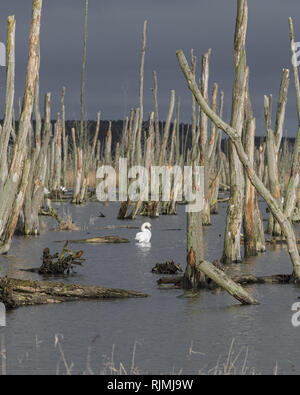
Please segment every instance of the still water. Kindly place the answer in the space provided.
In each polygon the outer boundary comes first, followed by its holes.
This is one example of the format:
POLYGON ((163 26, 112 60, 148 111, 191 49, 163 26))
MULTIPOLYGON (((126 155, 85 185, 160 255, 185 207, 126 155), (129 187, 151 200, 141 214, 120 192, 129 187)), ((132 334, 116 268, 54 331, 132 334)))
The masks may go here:
MULTIPOLYGON (((107 365, 113 350, 115 367, 124 369, 130 374, 132 366, 135 372, 156 374, 181 372, 187 374, 207 373, 217 365, 221 366, 226 359, 232 342, 234 342, 232 359, 238 358, 235 364, 239 373, 244 365, 248 374, 253 367, 257 373, 272 374, 278 366, 278 373, 300 374, 300 328, 294 328, 291 323, 292 312, 291 307, 300 295, 299 287, 291 285, 258 285, 247 288, 262 304, 258 306, 243 306, 224 292, 203 291, 195 297, 183 298, 183 290, 161 289, 156 284, 158 276, 151 273, 151 268, 158 262, 173 260, 184 268, 186 255, 185 234, 185 213, 183 205, 178 207, 178 216, 163 216, 152 221, 152 246, 144 247, 133 242, 137 229, 103 229, 109 225, 122 225, 141 226, 143 218, 125 222, 116 220, 118 205, 112 204, 106 206, 99 203, 91 203, 85 206, 55 205, 59 212, 71 213, 74 221, 79 225, 81 230, 72 232, 58 232, 52 219, 43 220, 48 225, 39 237, 15 237, 9 256, 0 258, 0 275, 7 274, 11 277, 41 279, 39 275, 20 271, 19 269, 38 267, 43 248, 49 247, 52 253, 60 250, 63 240, 109 235, 117 235, 131 239, 131 244, 91 245, 74 245, 74 249, 84 249, 85 264, 76 273, 63 281, 137 290, 149 293, 149 298, 93 302, 73 302, 57 305, 26 307, 7 313, 7 328, 0 328, 0 335, 7 351, 6 374, 66 374, 66 368, 61 358, 62 354, 73 374, 80 374, 91 370, 95 373, 108 372, 107 365), (60 341, 55 348, 55 337, 58 333, 60 341), (106 218, 97 218, 99 211, 105 214, 106 218)), ((266 275, 291 272, 291 264, 284 246, 268 247, 268 252, 238 265, 231 265, 228 270, 234 273, 254 273, 258 275, 266 275)), ((212 217, 212 226, 204 228, 206 258, 211 260, 220 258, 222 251, 226 203, 220 204, 220 214, 212 217)), ((266 216, 264 206, 262 212, 266 216)))

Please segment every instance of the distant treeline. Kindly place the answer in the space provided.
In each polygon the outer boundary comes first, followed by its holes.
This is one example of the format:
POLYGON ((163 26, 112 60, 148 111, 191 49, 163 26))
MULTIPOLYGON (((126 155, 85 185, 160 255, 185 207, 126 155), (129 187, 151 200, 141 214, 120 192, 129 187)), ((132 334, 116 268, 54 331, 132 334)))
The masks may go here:
MULTIPOLYGON (((123 127, 123 120, 112 121, 111 129, 112 131, 112 142, 113 152, 117 142, 121 140, 122 133, 123 127)), ((183 141, 188 132, 187 144, 187 148, 191 148, 192 144, 191 125, 182 123, 181 122, 179 130, 180 131, 179 135, 183 141)), ((102 120, 100 126, 99 140, 101 141, 101 145, 105 141, 106 133, 108 130, 110 121, 102 120)), ((80 121, 68 120, 66 123, 66 133, 69 137, 71 142, 71 131, 73 127, 75 130, 79 130, 80 121)), ((86 128, 89 141, 92 139, 95 133, 96 129, 96 121, 92 120, 86 122, 86 128)), ((257 147, 266 140, 265 136, 255 136, 255 146, 257 147)), ((289 146, 291 145, 293 146, 295 142, 295 137, 286 137, 289 146)), ((224 150, 225 152, 227 139, 225 135, 221 144, 223 152, 224 150)), ((143 122, 143 130, 146 132, 148 129, 148 121, 143 122)), ((164 128, 165 122, 160 121, 160 131, 162 132, 164 128)), ((55 126, 56 121, 52 120, 53 131, 55 126)), ((35 122, 33 119, 33 126, 35 129, 35 122)), ((172 123, 170 128, 172 131, 173 125, 172 123)), ((16 122, 16 127, 18 127, 18 122, 16 122)), ((142 135, 142 142, 144 139, 142 135)))

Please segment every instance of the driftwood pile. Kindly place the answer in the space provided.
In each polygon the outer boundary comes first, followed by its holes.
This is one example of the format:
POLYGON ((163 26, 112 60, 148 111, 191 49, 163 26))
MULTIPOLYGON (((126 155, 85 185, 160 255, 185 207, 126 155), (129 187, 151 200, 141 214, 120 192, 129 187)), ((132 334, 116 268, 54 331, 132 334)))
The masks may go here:
POLYGON ((174 261, 168 261, 165 263, 157 263, 153 269, 152 268, 152 273, 159 274, 168 274, 173 275, 171 274, 176 274, 179 272, 184 272, 179 264, 175 264, 174 261))
POLYGON ((84 251, 73 252, 67 248, 68 240, 64 246, 60 255, 57 253, 51 256, 49 248, 45 248, 43 251, 42 261, 43 261, 42 265, 39 270, 39 274, 55 275, 56 274, 60 275, 61 274, 69 274, 74 268, 74 266, 82 265, 82 262, 85 260, 82 257, 84 251))

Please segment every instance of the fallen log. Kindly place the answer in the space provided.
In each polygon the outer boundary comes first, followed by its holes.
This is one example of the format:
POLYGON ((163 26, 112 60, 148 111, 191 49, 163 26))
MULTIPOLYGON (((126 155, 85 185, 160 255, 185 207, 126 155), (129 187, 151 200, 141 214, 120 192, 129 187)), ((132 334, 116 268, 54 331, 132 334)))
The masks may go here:
POLYGON ((250 274, 244 274, 246 275, 235 276, 231 277, 232 280, 237 283, 245 285, 258 284, 285 284, 290 283, 291 279, 292 279, 292 275, 284 274, 275 275, 258 277, 255 276, 250 274))
POLYGON ((260 304, 254 297, 244 290, 244 288, 239 284, 233 281, 229 276, 225 274, 225 272, 219 269, 211 263, 207 261, 203 261, 195 265, 196 269, 200 271, 206 275, 210 279, 224 289, 231 295, 243 304, 246 305, 254 304, 255 305, 260 304))
MULTIPOLYGON (((282 274, 258 277, 251 274, 244 274, 237 276, 230 276, 231 280, 239 284, 243 285, 264 284, 286 284, 291 283, 292 275, 286 274, 282 274)), ((167 284, 181 285, 183 281, 183 276, 175 276, 169 277, 162 277, 157 282, 158 285, 167 284)), ((206 288, 211 289, 212 287, 212 283, 206 288)))
POLYGON ((0 279, 0 301, 4 303, 8 308, 14 308, 24 306, 50 304, 60 303, 69 301, 88 300, 119 299, 128 298, 147 297, 148 295, 142 292, 121 289, 107 288, 96 286, 88 286, 76 284, 72 284, 16 279, 10 278, 6 278, 4 279, 0 279))
POLYGON ((85 244, 83 243, 98 244, 117 243, 130 243, 130 240, 126 239, 127 238, 122 238, 118 236, 101 236, 103 237, 98 237, 85 239, 79 240, 69 240, 69 243, 74 243, 85 244))
POLYGON ((176 276, 172 277, 164 277, 160 278, 157 282, 157 284, 161 285, 164 284, 173 284, 177 286, 182 286, 183 282, 183 276, 176 276))

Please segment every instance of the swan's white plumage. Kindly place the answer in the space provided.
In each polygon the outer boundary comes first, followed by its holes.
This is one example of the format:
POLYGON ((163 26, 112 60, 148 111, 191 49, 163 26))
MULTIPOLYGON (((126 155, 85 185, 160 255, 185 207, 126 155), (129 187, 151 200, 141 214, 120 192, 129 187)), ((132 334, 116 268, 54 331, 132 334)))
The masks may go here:
POLYGON ((141 228, 142 231, 137 233, 134 239, 140 243, 149 243, 151 239, 152 234, 151 233, 151 229, 152 227, 150 223, 144 223, 141 228))

